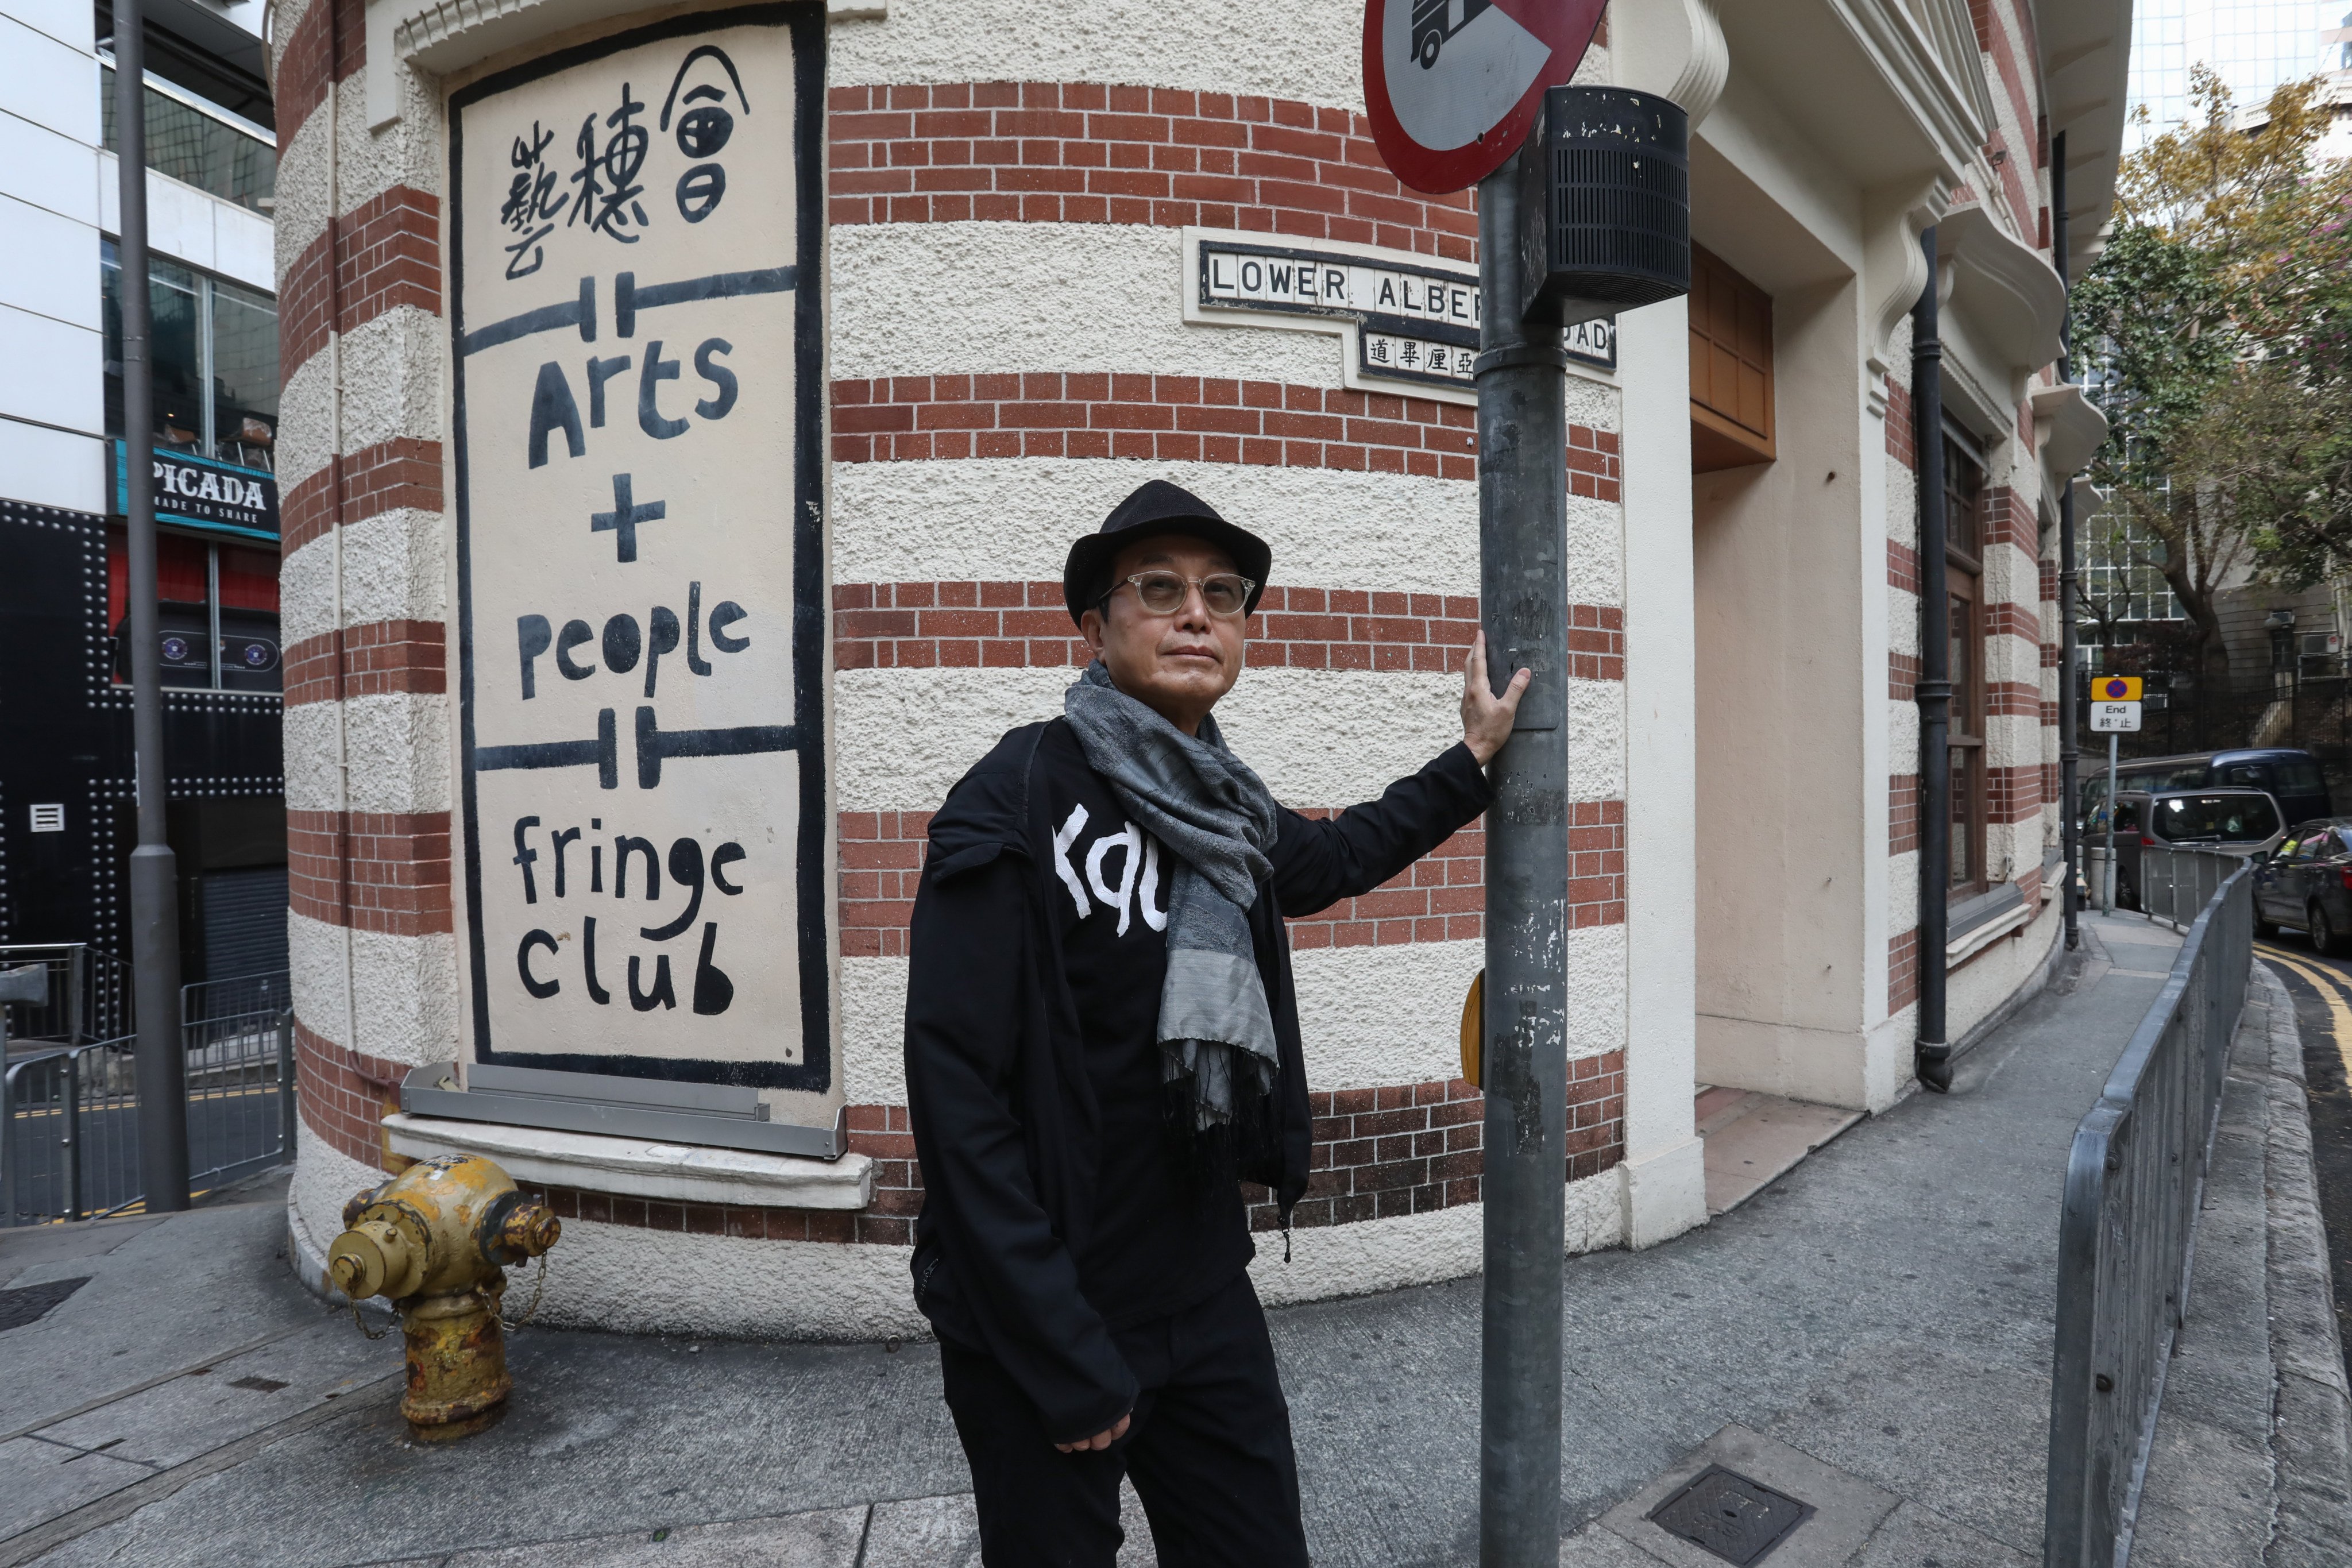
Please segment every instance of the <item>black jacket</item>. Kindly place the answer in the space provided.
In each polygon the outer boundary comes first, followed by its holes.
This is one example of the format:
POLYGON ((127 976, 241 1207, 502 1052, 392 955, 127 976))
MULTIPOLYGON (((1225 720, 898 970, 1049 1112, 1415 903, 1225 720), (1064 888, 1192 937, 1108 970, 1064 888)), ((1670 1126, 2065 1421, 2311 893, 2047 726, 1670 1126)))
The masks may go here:
MULTIPOLYGON (((917 1303, 942 1336, 992 1355, 1034 1399, 1056 1442, 1103 1431, 1133 1406, 1138 1388, 1104 1321, 1081 1292, 1076 1262, 1093 1211, 1099 1120, 1051 911, 1049 771, 1089 767, 1066 720, 1014 729, 956 785, 930 824, 929 858, 913 911, 905 1051, 909 1106, 925 1191, 913 1263, 917 1303)), ((1279 1049, 1279 1149, 1243 1164, 1242 1177, 1271 1186, 1286 1216, 1307 1185, 1312 1126, 1283 915, 1310 913, 1381 886, 1476 816, 1491 799, 1483 770, 1459 743, 1372 802, 1322 821, 1283 811, 1269 877, 1248 916, 1279 1049)))

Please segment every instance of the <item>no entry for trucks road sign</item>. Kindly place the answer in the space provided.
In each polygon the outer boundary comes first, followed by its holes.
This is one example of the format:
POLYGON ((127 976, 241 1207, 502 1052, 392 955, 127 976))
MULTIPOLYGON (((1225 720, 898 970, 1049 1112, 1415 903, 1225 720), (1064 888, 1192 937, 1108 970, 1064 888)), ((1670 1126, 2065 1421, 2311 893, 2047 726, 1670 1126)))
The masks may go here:
POLYGON ((1361 44, 1365 97, 1376 144, 1388 166, 1405 185, 1439 195, 1469 187, 1495 170, 1528 138, 1546 89, 1569 82, 1588 48, 1606 0, 1368 0, 1361 44))

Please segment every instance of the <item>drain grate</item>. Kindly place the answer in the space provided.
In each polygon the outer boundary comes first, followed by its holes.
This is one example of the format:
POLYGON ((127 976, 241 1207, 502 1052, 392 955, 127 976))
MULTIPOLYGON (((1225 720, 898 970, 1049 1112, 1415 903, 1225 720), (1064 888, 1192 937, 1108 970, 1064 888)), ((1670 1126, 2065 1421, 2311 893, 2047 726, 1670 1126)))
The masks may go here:
POLYGON ((1813 1507, 1721 1466, 1711 1466, 1651 1511, 1647 1518, 1664 1530, 1739 1568, 1757 1563, 1816 1512, 1813 1507))

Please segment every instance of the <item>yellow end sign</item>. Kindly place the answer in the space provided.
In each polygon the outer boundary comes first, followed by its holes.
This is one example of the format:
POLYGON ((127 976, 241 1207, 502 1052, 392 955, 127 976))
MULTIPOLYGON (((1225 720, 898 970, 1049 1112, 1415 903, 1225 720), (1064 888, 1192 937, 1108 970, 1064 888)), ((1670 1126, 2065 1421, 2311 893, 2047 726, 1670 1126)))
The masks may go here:
POLYGON ((2095 676, 2090 681, 2090 696, 2094 702, 2140 702, 2143 699, 2143 678, 2133 676, 2095 676))
POLYGON ((1473 979, 1465 1001, 1460 1021, 1460 1056, 1463 1079, 1474 1087, 1481 1087, 1483 1017, 1483 968, 1473 979))

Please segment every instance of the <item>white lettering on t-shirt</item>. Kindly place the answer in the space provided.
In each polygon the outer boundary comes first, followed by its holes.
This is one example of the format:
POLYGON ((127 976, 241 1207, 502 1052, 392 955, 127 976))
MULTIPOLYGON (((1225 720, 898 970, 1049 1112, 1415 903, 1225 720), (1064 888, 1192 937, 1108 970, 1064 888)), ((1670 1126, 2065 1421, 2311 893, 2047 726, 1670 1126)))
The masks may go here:
POLYGON ((1118 916, 1115 935, 1125 936, 1130 921, 1130 904, 1139 873, 1144 835, 1133 824, 1124 824, 1118 834, 1107 834, 1094 844, 1087 856, 1087 875, 1089 887, 1107 908, 1116 908, 1118 916), (1106 882, 1103 865, 1110 849, 1122 849, 1121 879, 1115 889, 1106 882))
POLYGON ((1088 814, 1083 804, 1076 804, 1066 820, 1055 833, 1053 842, 1055 870, 1074 899, 1078 917, 1083 920, 1092 912, 1084 884, 1067 855, 1088 819, 1088 814))
POLYGON ((1160 877, 1160 847, 1156 838, 1147 834, 1144 838, 1143 868, 1137 896, 1138 910, 1146 924, 1152 931, 1159 931, 1166 930, 1168 916, 1166 908, 1154 909, 1154 902, 1158 896, 1160 877))

